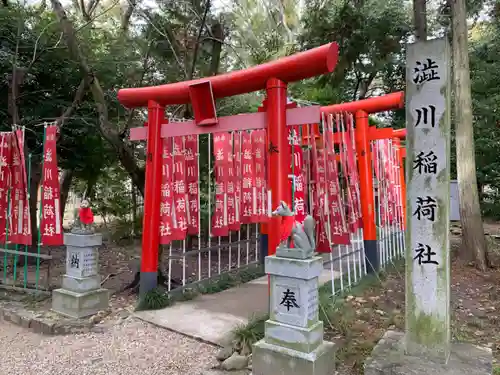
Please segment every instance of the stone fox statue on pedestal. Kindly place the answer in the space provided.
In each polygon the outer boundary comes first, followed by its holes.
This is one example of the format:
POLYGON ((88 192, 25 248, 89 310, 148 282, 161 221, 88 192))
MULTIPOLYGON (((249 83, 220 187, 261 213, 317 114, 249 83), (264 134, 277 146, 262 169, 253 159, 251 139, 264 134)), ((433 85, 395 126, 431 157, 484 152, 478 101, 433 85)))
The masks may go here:
POLYGON ((280 237, 280 243, 279 247, 286 248, 291 248, 293 243, 293 248, 302 249, 308 252, 313 253, 315 250, 314 225, 315 227, 314 219, 309 215, 304 219, 304 223, 302 224, 296 221, 293 213, 285 202, 281 201, 280 205, 272 212, 273 216, 281 216, 280 237))

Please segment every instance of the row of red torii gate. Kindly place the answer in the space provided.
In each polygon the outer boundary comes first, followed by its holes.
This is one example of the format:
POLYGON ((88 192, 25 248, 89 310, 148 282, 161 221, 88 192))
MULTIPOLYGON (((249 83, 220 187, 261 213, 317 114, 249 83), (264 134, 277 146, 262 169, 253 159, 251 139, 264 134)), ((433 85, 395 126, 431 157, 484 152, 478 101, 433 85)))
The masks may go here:
POLYGON ((329 254, 333 282, 334 267, 347 267, 349 282, 354 282, 366 272, 372 272, 404 251, 405 193, 403 160, 405 153, 400 140, 405 137, 405 130, 369 127, 368 114, 403 108, 404 96, 402 92, 340 105, 299 107, 287 98, 287 84, 334 71, 337 62, 338 46, 333 43, 248 69, 207 78, 152 87, 121 89, 118 93, 119 101, 128 108, 148 107, 148 120, 144 127, 130 129, 131 141, 146 141, 146 177, 140 283, 141 295, 158 284, 158 250, 160 244, 168 246, 168 288, 184 287, 241 266, 261 261, 264 255, 273 254, 279 242, 280 219, 271 217, 271 211, 283 201, 293 210, 298 222, 311 212, 317 224, 317 252, 329 254), (217 118, 215 99, 265 89, 266 97, 258 112, 217 118), (165 118, 166 106, 189 103, 193 106, 194 120, 177 121, 165 118))

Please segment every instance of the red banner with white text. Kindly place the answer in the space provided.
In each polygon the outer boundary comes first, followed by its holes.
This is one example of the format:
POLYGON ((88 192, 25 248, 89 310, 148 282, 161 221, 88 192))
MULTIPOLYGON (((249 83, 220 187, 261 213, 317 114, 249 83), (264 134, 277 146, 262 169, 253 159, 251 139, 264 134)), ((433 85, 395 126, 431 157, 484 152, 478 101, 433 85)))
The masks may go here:
POLYGON ((173 223, 172 240, 185 240, 188 226, 187 217, 187 198, 188 194, 186 184, 186 172, 185 157, 183 137, 177 136, 179 137, 173 137, 172 156, 173 174, 173 213, 174 219, 173 223))
POLYGON ((173 140, 170 138, 162 138, 162 174, 161 191, 160 214, 160 244, 165 245, 169 244, 172 240, 173 226, 173 196, 172 181, 173 177, 172 158, 172 144, 173 140))
POLYGON ((237 173, 237 163, 235 159, 235 146, 236 148, 235 140, 239 138, 239 134, 227 133, 230 141, 229 146, 227 149, 227 168, 228 174, 227 189, 227 215, 228 229, 232 231, 236 231, 240 229, 240 224, 239 219, 237 216, 237 208, 238 200, 237 183, 239 176, 237 173))
POLYGON ((291 174, 293 177, 293 208, 295 215, 295 220, 302 224, 307 214, 306 211, 305 190, 304 169, 303 167, 304 161, 300 138, 300 130, 299 126, 292 126, 289 133, 289 143, 292 157, 291 174))
MULTIPOLYGON (((57 125, 50 125, 46 127, 44 144, 43 171, 41 186, 42 186, 41 209, 42 209, 40 226, 41 228, 41 244, 46 245, 58 246, 63 245, 62 215, 60 201, 60 191, 58 175, 57 156, 56 146, 57 130, 57 125)), ((26 213, 27 219, 24 224, 30 229, 29 217, 30 218, 28 206, 26 206, 26 213)))
MULTIPOLYGON (((24 245, 31 245, 31 230, 29 212, 29 206, 27 196, 26 174, 23 146, 24 148, 24 131, 15 130, 12 145, 12 170, 11 208, 12 207, 10 216, 11 222, 9 237, 9 242, 24 245)), ((52 178, 52 170, 44 168, 42 178, 52 178)), ((48 231, 55 231, 55 228, 48 227, 48 231)), ((58 174, 54 177, 58 180, 58 174)))
POLYGON ((327 163, 326 172, 327 188, 329 207, 330 219, 331 241, 333 245, 350 245, 350 235, 346 224, 344 207, 342 201, 342 197, 339 180, 337 156, 335 152, 333 133, 333 116, 330 116, 325 123, 326 129, 325 133, 327 134, 325 140, 327 152, 327 163))
POLYGON ((184 136, 185 148, 185 160, 186 172, 187 194, 187 203, 188 207, 187 211, 188 225, 187 233, 190 235, 197 235, 199 230, 199 177, 198 158, 199 146, 198 137, 194 135, 190 135, 185 137, 184 136))
POLYGON ((243 224, 247 224, 255 222, 253 218, 257 214, 256 210, 257 206, 256 201, 256 194, 254 169, 254 160, 252 148, 252 138, 250 132, 242 131, 241 152, 242 159, 241 163, 242 173, 242 200, 241 205, 242 209, 241 220, 243 224))
POLYGON ((215 133, 213 139, 213 151, 215 159, 215 207, 212 218, 212 236, 228 236, 229 232, 227 216, 227 187, 229 179, 228 156, 231 143, 229 135, 226 133, 215 133))
POLYGON ((11 225, 8 221, 9 215, 9 191, 11 187, 11 182, 12 146, 12 132, 0 132, 0 242, 5 243, 7 239, 7 233, 11 225))
MULTIPOLYGON (((233 160, 232 160, 234 172, 234 176, 232 180, 233 184, 234 192, 233 196, 234 198, 234 212, 228 200, 228 204, 229 208, 234 214, 234 222, 230 216, 229 223, 229 229, 232 231, 236 231, 240 230, 241 224, 241 208, 242 186, 242 159, 241 144, 242 132, 235 132, 233 135, 233 160)), ((228 186, 228 193, 230 189, 228 186)))
POLYGON ((266 174, 266 161, 265 157, 266 152, 265 141, 266 135, 265 130, 254 130, 251 134, 253 152, 255 169, 255 184, 256 206, 256 213, 252 221, 256 223, 262 222, 267 220, 267 197, 266 174))

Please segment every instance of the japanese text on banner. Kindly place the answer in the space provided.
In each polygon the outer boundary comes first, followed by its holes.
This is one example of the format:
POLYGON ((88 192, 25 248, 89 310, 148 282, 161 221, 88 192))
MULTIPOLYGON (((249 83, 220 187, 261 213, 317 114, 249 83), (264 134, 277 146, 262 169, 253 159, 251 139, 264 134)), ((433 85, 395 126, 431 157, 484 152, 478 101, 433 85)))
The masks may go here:
POLYGON ((292 183, 293 189, 293 205, 296 221, 302 223, 306 216, 305 186, 305 183, 303 169, 303 153, 300 140, 300 126, 292 126, 289 133, 289 138, 288 138, 292 156, 291 173, 293 177, 292 183))
POLYGON ((166 245, 170 243, 172 239, 173 227, 173 210, 172 206, 173 200, 172 181, 173 177, 172 138, 162 138, 162 173, 161 192, 160 215, 160 244, 166 245))
POLYGON ((214 133, 213 142, 214 149, 216 181, 215 186, 215 207, 212 219, 212 236, 227 236, 229 233, 227 211, 227 187, 229 179, 229 169, 228 154, 231 146, 229 134, 225 133, 214 133))
POLYGON ((242 164, 242 223, 247 224, 255 222, 254 217, 255 216, 254 209, 256 210, 256 189, 254 188, 255 184, 255 175, 254 173, 255 169, 252 148, 252 138, 250 133, 244 131, 242 134, 242 164))
POLYGON ((186 200, 187 202, 186 173, 185 158, 183 137, 173 137, 173 147, 172 151, 173 165, 173 213, 174 215, 172 240, 184 240, 186 237, 188 221, 187 220, 187 207, 186 200))
POLYGON ((254 222, 264 222, 267 218, 267 213, 266 209, 267 205, 267 191, 265 174, 266 172, 266 167, 265 158, 266 152, 265 141, 266 135, 265 130, 254 130, 251 135, 253 149, 255 170, 255 190, 256 200, 254 214, 254 222))
POLYGON ((188 217, 188 234, 193 235, 198 234, 199 228, 199 186, 198 151, 199 145, 197 136, 193 135, 185 136, 185 157, 187 190, 188 194, 187 196, 188 200, 187 200, 189 207, 187 211, 188 217))
POLYGON ((0 135, 0 242, 5 242, 7 238, 9 210, 9 191, 11 188, 11 182, 12 146, 12 133, 8 132, 1 132, 0 135))
MULTIPOLYGON (((234 176, 232 180, 234 184, 234 195, 233 193, 234 201, 234 223, 230 216, 229 223, 229 230, 236 231, 240 230, 241 222, 241 207, 242 183, 241 179, 242 173, 241 142, 242 132, 237 132, 233 134, 233 160, 234 176)), ((230 209, 232 209, 229 200, 228 205, 230 209)), ((228 186, 228 192, 232 189, 228 186)))
POLYGON ((59 181, 58 173, 56 147, 57 125, 51 125, 46 127, 45 136, 42 184, 41 209, 41 238, 42 244, 47 245, 58 246, 63 244, 63 235, 61 217, 59 181))

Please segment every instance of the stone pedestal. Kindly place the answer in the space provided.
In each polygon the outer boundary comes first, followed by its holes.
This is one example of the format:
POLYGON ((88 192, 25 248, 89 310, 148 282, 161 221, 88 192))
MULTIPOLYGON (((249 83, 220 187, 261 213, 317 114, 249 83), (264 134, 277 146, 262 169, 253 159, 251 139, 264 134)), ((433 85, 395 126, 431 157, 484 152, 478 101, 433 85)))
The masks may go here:
POLYGON ((64 242, 66 246, 66 273, 63 277, 62 282, 62 288, 53 291, 52 300, 52 309, 57 312, 63 315, 75 318, 81 318, 95 314, 99 311, 107 309, 109 305, 109 291, 100 287, 101 278, 99 274, 98 259, 98 249, 102 244, 102 234, 82 234, 66 233, 64 236, 64 242))
POLYGON ((448 362, 445 364, 435 358, 410 355, 405 353, 405 336, 403 332, 388 331, 375 347, 370 358, 365 361, 364 375, 425 375, 429 374, 438 375, 492 375, 492 353, 491 349, 476 346, 472 344, 464 343, 452 343, 448 362))
POLYGON ((308 258, 306 252, 286 249, 278 249, 276 256, 268 256, 265 260, 265 268, 270 277, 271 288, 270 295, 270 318, 265 324, 265 338, 254 345, 253 352, 253 375, 300 375, 304 374, 313 375, 332 375, 335 367, 335 348, 333 343, 323 341, 323 322, 318 320, 318 300, 319 276, 322 272, 323 264, 321 257, 308 258))

